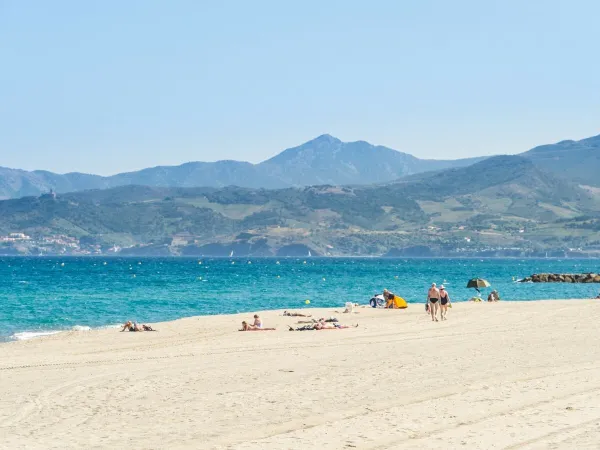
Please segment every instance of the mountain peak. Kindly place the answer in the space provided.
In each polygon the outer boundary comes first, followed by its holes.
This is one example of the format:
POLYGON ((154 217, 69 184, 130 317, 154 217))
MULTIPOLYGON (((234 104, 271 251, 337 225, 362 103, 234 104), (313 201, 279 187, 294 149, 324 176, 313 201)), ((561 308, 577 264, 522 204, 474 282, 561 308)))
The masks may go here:
POLYGON ((329 134, 323 134, 305 143, 304 145, 312 143, 339 143, 343 142, 339 139, 329 134))

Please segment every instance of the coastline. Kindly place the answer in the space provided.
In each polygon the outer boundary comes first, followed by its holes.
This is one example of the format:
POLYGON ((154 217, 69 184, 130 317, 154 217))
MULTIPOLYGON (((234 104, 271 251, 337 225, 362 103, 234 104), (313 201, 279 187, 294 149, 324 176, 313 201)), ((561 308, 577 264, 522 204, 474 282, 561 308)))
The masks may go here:
POLYGON ((86 255, 74 255, 58 254, 34 255, 18 254, 14 255, 4 254, 0 254, 0 258, 29 259, 125 259, 161 259, 192 260, 232 260, 236 261, 247 260, 304 260, 367 259, 400 260, 512 260, 559 261, 570 260, 574 261, 581 260, 600 260, 600 256, 564 256, 560 257, 554 256, 491 256, 469 255, 407 256, 365 255, 325 255, 303 256, 255 256, 251 255, 245 256, 209 255, 171 255, 167 256, 161 255, 122 255, 118 254, 86 255))
POLYGON ((359 323, 359 328, 325 331, 287 332, 299 318, 283 317, 280 310, 259 312, 266 326, 279 328, 272 332, 238 332, 241 320, 252 318, 252 314, 200 316, 153 324, 158 332, 122 333, 114 329, 76 331, 0 345, 0 372, 4 378, 0 388, 0 431, 8 448, 52 448, 59 441, 62 448, 133 446, 140 448, 301 448, 319 443, 320 448, 509 448, 586 448, 599 441, 600 399, 600 347, 591 342, 600 320, 600 302, 592 300, 455 303, 444 322, 432 322, 420 304, 405 310, 360 308, 351 316, 333 312, 344 308, 307 309, 314 317, 336 315, 343 324, 359 323))
MULTIPOLYGON (((104 330, 112 330, 121 328, 121 324, 108 324, 99 326, 77 325, 67 329, 58 329, 20 330, 0 341, 0 345, 8 343, 19 342, 69 334, 96 332, 104 330)), ((212 314, 185 316, 172 320, 152 322, 145 322, 153 326, 170 325, 182 320, 193 319, 223 318, 235 316, 239 316, 241 324, 242 317, 249 321, 253 313, 273 315, 281 315, 285 309, 275 309, 271 310, 249 310, 245 312, 212 314)), ((319 314, 340 314, 344 309, 344 305, 337 308, 332 307, 312 308, 302 307, 297 309, 289 308, 287 310, 299 312, 305 314, 310 314, 314 317, 319 314)), ((512 300, 508 299, 500 301, 515 304, 521 303, 544 302, 555 302, 592 301, 595 299, 574 298, 572 299, 517 300, 512 300)), ((410 309, 419 308, 423 309, 425 302, 419 303, 409 302, 408 304, 410 309)), ((367 304, 359 304, 356 311, 360 311, 364 309, 373 309, 367 304)), ((473 303, 466 300, 452 301, 453 305, 464 303, 473 303)), ((124 318, 123 323, 130 319, 124 318)), ((344 313, 343 316, 350 317, 344 313)), ((351 317, 359 317, 355 315, 351 317)))

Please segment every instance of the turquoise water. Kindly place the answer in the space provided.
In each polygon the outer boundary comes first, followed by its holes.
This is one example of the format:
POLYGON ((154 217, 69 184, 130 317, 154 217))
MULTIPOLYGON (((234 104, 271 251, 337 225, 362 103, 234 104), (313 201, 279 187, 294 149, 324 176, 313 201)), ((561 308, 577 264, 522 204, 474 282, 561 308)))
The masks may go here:
POLYGON ((410 303, 423 303, 430 282, 445 283, 453 301, 467 300, 475 293, 465 287, 468 278, 484 277, 499 291, 503 300, 517 299, 522 300, 570 298, 590 298, 599 292, 600 284, 523 284, 512 281, 537 272, 599 272, 599 260, 562 260, 385 259, 271 259, 239 259, 109 258, 0 258, 0 340, 13 339, 48 331, 71 329, 75 327, 98 327, 114 325, 130 319, 142 322, 166 321, 193 315, 221 314, 283 308, 302 309, 309 298, 311 307, 341 306, 347 301, 366 303, 373 294, 387 288, 402 296, 410 303))

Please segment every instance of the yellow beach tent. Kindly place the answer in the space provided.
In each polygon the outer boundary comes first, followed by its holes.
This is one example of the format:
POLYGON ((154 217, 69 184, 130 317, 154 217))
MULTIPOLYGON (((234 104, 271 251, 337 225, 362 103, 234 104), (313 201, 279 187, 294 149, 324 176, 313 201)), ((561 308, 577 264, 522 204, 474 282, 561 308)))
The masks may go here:
POLYGON ((400 309, 404 309, 408 306, 406 301, 401 297, 394 295, 393 299, 389 299, 386 304, 386 308, 400 309))

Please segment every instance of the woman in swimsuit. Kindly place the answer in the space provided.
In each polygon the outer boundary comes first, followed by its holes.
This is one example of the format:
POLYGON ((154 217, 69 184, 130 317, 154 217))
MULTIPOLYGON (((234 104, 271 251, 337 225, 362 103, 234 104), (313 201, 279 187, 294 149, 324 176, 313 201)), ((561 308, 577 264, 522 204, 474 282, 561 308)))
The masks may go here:
POLYGON ((440 298, 440 293, 437 288, 435 283, 432 283, 431 287, 428 292, 429 310, 431 314, 432 321, 438 321, 437 317, 436 317, 438 309, 438 301, 440 298))
POLYGON ((254 328, 262 329, 263 325, 261 320, 258 315, 255 314, 254 317, 254 322, 252 325, 253 329, 254 328))
POLYGON ((273 328, 262 328, 254 327, 253 325, 249 325, 246 321, 242 321, 242 329, 237 330, 240 331, 274 331, 277 329, 273 328))
POLYGON ((440 295, 440 315, 442 320, 447 320, 446 317, 447 312, 448 308, 448 305, 450 301, 448 292, 445 289, 444 285, 442 285, 441 284, 439 293, 440 295))

